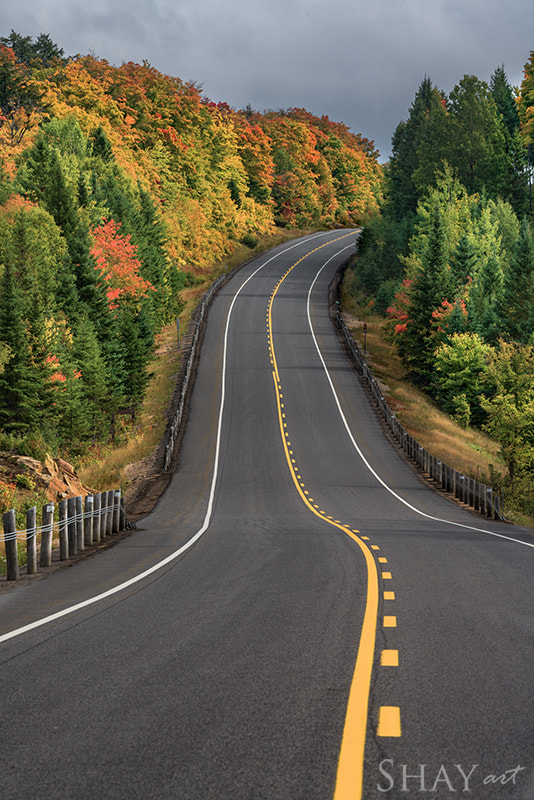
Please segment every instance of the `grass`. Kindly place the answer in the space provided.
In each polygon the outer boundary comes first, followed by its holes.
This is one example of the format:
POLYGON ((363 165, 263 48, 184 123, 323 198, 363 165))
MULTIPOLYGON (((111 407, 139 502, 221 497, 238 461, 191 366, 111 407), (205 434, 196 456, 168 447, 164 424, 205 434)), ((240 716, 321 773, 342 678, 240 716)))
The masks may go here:
POLYGON ((346 287, 350 280, 348 276, 342 287, 342 306, 346 322, 362 352, 364 345, 363 323, 367 322, 366 347, 366 359, 392 410, 408 432, 417 439, 422 446, 446 464, 469 476, 488 483, 492 483, 507 471, 499 453, 499 445, 477 429, 460 427, 453 418, 441 411, 431 399, 409 382, 406 372, 397 355, 394 344, 388 332, 385 319, 373 313, 365 303, 351 296, 346 287))

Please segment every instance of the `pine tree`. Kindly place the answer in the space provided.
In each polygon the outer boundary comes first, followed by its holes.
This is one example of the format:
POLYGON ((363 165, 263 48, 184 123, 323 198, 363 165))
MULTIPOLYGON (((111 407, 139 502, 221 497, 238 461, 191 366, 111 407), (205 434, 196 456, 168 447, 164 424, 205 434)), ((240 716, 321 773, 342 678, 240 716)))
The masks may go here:
POLYGON ((499 309, 503 328, 514 341, 526 343, 534 331, 534 309, 533 305, 534 289, 534 238, 529 223, 526 219, 522 222, 520 237, 517 244, 515 255, 504 276, 504 287, 502 301, 499 309))
POLYGON ((469 277, 473 279, 475 276, 478 259, 478 253, 472 241, 464 234, 460 238, 451 259, 451 274, 457 288, 463 287, 469 277))
POLYGON ((2 302, 0 306, 0 340, 9 348, 10 356, 0 376, 0 426, 6 430, 22 433, 30 429, 39 427, 42 419, 42 399, 45 389, 32 362, 31 351, 27 329, 22 311, 22 299, 12 267, 9 263, 5 266, 1 289, 2 302))
POLYGON ((110 394, 109 385, 109 372, 103 357, 93 324, 86 313, 82 313, 76 323, 73 334, 72 359, 80 373, 80 393, 85 415, 88 420, 88 429, 93 440, 101 439, 105 436, 109 429, 110 418, 107 407, 110 394))
POLYGON ((503 198, 509 201, 517 214, 521 216, 527 212, 528 202, 528 182, 527 159, 520 129, 519 113, 512 89, 509 83, 503 66, 497 68, 491 78, 490 85, 490 90, 498 112, 501 118, 505 134, 505 148, 507 156, 506 174, 502 189, 503 198))
POLYGON ((432 314, 452 292, 450 270, 447 263, 444 231, 440 211, 436 208, 433 212, 431 229, 426 250, 423 256, 422 267, 415 279, 412 287, 409 314, 410 320, 399 346, 401 358, 417 382, 429 389, 432 387, 433 355, 435 343, 432 337, 432 314))
POLYGON ((390 161, 390 187, 387 210, 397 220, 401 220, 408 214, 414 214, 421 195, 420 189, 416 183, 416 174, 421 168, 426 158, 424 151, 428 148, 435 153, 440 141, 436 137, 436 132, 445 115, 444 98, 437 88, 433 86, 430 78, 426 75, 416 94, 409 113, 409 118, 398 125, 392 140, 392 157, 390 161))

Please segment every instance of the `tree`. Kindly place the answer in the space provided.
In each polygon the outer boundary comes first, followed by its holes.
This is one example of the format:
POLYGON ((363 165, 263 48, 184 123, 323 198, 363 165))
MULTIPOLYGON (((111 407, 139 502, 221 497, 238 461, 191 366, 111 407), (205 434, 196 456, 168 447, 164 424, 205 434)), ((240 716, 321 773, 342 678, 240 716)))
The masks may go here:
POLYGON ((435 346, 433 335, 432 314, 451 294, 451 282, 450 269, 447 261, 443 223, 439 209, 435 207, 432 217, 432 226, 420 269, 414 278, 410 294, 409 321, 399 343, 399 352, 404 363, 409 369, 416 381, 430 390, 432 389, 433 353, 435 346))
POLYGON ((525 150, 520 131, 520 122, 517 104, 503 66, 497 68, 491 78, 490 85, 490 91, 503 124, 505 137, 505 148, 507 157, 506 174, 502 189, 504 199, 509 199, 517 214, 522 215, 527 212, 528 196, 528 176, 525 150))
POLYGON ((392 141, 392 157, 390 161, 389 182, 389 194, 387 207, 387 213, 391 213, 396 220, 402 220, 405 216, 416 212, 418 202, 427 186, 426 180, 422 185, 419 175, 427 160, 427 151, 433 153, 431 161, 440 163, 435 153, 441 150, 443 137, 442 130, 446 120, 445 97, 432 83, 430 77, 425 76, 416 94, 410 109, 408 120, 400 122, 395 131, 392 141))
POLYGON ((48 34, 40 34, 34 42, 31 36, 23 36, 17 33, 12 29, 9 37, 0 37, 0 44, 12 49, 18 60, 29 66, 35 63, 43 67, 47 67, 52 65, 63 59, 64 51, 53 42, 48 34))
POLYGON ((483 428, 500 443, 502 455, 507 465, 512 485, 525 474, 529 475, 534 465, 534 345, 525 345, 501 341, 498 348, 492 351, 488 359, 485 383, 486 391, 481 400, 481 406, 489 417, 483 428))
POLYGON ((33 363, 28 330, 23 317, 21 296, 13 268, 8 263, 4 269, 1 288, 0 321, 0 341, 4 344, 3 351, 9 347, 9 358, 0 377, 0 425, 6 430, 23 433, 40 425, 43 415, 42 411, 46 391, 40 379, 39 371, 33 363))
POLYGON ((459 178, 470 194, 484 190, 490 197, 498 197, 504 186, 507 164, 504 132, 499 117, 496 105, 486 83, 471 75, 465 75, 458 85, 454 87, 449 97, 449 125, 447 149, 447 160, 456 170, 459 178))
POLYGON ((109 422, 108 403, 110 398, 109 377, 109 372, 100 347, 94 326, 86 313, 83 313, 76 322, 73 333, 72 360, 79 375, 79 382, 80 400, 84 407, 84 413, 87 420, 87 431, 91 436, 93 441, 103 438, 109 429, 109 422))
POLYGON ((485 418, 480 403, 480 397, 482 393, 483 377, 487 369, 486 362, 491 349, 477 334, 467 333, 454 333, 448 342, 440 345, 436 351, 434 360, 435 370, 435 382, 438 396, 445 410, 460 421, 466 427, 472 420, 475 425, 480 425, 485 418))
POLYGON ((521 85, 518 104, 518 111, 522 136, 525 145, 534 145, 534 50, 532 50, 528 61, 524 67, 524 77, 521 85))
POLYGON ((504 275, 504 283, 502 300, 499 309, 503 327, 514 340, 526 343, 534 330, 534 309, 533 305, 534 287, 534 239, 531 228, 527 220, 523 220, 522 226, 514 257, 504 275))
POLYGON ((23 63, 18 61, 12 49, 0 43, 0 132, 6 130, 8 142, 12 145, 19 144, 24 136, 39 120, 49 107, 46 97, 47 87, 41 82, 33 77, 29 68, 23 63))

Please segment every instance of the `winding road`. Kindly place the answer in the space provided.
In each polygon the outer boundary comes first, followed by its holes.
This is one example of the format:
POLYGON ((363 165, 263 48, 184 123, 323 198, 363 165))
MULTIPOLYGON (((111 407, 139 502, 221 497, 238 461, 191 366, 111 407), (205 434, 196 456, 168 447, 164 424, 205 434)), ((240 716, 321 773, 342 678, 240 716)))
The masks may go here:
POLYGON ((118 545, 36 582, 0 594, 0 799, 5 800, 337 800, 468 797, 477 800, 534 800, 534 536, 529 530, 486 520, 459 507, 428 487, 386 437, 329 319, 328 287, 337 269, 353 253, 357 231, 338 230, 315 234, 281 246, 244 266, 218 293, 210 309, 177 473, 155 509, 118 545))

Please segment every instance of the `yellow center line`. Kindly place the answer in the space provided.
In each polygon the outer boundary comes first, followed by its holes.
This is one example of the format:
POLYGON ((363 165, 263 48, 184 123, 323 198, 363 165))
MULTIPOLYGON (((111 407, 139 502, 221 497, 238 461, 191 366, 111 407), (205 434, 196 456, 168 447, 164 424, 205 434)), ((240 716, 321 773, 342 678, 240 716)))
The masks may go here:
POLYGON ((301 485, 301 478, 295 468, 289 449, 287 438, 287 428, 282 411, 282 389, 272 335, 272 306, 279 287, 292 270, 306 258, 327 245, 323 244, 308 253, 292 265, 277 285, 270 298, 268 308, 268 337, 281 437, 287 464, 295 487, 302 501, 315 516, 339 529, 357 543, 364 556, 368 575, 366 603, 359 645, 349 695, 338 763, 334 800, 361 800, 363 787, 363 772, 370 688, 374 658, 379 597, 378 574, 375 559, 370 549, 359 536, 347 526, 314 506, 301 485))

